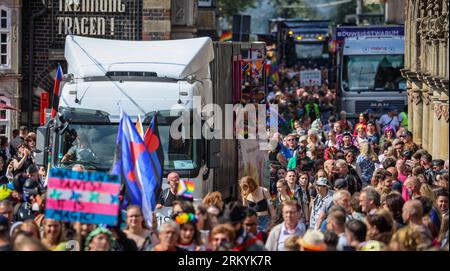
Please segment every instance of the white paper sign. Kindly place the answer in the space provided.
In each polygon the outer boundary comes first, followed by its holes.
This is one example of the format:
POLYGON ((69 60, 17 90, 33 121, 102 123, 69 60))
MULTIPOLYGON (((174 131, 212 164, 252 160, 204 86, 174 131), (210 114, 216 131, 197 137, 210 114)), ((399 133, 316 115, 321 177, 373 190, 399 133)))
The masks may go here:
POLYGON ((321 86, 321 71, 317 70, 307 70, 305 71, 300 71, 300 85, 303 86, 321 86))

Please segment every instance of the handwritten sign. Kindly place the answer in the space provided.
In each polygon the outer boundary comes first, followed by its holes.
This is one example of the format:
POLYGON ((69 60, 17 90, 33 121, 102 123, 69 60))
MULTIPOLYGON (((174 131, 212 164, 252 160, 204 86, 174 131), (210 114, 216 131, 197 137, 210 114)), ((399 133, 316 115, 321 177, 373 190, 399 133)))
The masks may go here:
POLYGON ((157 224, 157 228, 159 231, 160 226, 165 223, 168 222, 173 221, 172 217, 171 216, 172 211, 172 207, 162 207, 164 208, 157 209, 154 211, 156 216, 157 224))
POLYGON ((300 84, 302 87, 305 86, 321 86, 321 71, 317 70, 307 70, 303 71, 300 71, 300 84))
POLYGON ((46 217, 57 220, 68 221, 73 222, 78 221, 82 223, 97 224, 116 225, 119 208, 119 202, 120 180, 118 176, 100 172, 81 172, 58 168, 52 168, 49 173, 46 207, 46 217))

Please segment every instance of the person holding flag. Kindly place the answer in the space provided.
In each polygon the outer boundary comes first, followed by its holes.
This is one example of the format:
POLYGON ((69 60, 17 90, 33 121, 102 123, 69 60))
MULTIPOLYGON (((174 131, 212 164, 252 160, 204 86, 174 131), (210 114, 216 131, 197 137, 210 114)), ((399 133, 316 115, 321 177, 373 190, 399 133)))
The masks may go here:
POLYGON ((186 197, 185 195, 179 195, 180 179, 179 175, 175 172, 170 172, 167 177, 167 180, 169 187, 163 190, 163 192, 161 193, 157 203, 156 208, 169 207, 173 206, 174 201, 193 201, 193 198, 186 197))

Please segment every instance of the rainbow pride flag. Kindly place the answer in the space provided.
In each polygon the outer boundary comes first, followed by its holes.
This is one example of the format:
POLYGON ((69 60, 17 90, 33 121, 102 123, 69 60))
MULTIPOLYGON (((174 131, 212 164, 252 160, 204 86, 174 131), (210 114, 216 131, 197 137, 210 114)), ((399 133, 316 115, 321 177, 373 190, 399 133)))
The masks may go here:
POLYGON ((232 32, 223 32, 219 39, 221 42, 230 41, 232 40, 232 32))
POLYGON ((177 195, 192 199, 193 198, 193 194, 195 189, 195 185, 194 181, 184 180, 180 180, 178 187, 178 191, 177 195))

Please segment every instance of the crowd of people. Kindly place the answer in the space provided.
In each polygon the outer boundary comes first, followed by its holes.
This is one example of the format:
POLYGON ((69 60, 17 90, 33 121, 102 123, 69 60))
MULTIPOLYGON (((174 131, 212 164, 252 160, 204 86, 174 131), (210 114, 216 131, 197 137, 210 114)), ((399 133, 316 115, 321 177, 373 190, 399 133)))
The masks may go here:
MULTIPOLYGON (((448 186, 448 160, 434 159, 431 154, 414 143, 404 112, 398 113, 395 108, 389 108, 387 114, 377 117, 369 110, 360 114, 357 121, 348 120, 346 111, 336 112, 336 92, 325 84, 314 87, 299 87, 298 71, 305 67, 287 69, 280 65, 278 81, 271 82, 266 102, 278 104, 279 113, 279 132, 272 136, 278 141, 277 148, 268 153, 271 170, 270 184, 267 188, 248 175, 239 180, 239 200, 226 203, 218 191, 207 194, 199 205, 177 195, 179 175, 173 171, 167 178, 169 187, 161 192, 156 208, 172 207, 170 220, 160 225, 146 223, 141 207, 136 205, 127 206, 122 227, 73 223, 45 218, 46 184, 46 168, 36 166, 34 160, 37 135, 23 127, 15 131, 12 140, 2 136, 0 150, 0 250, 27 250, 46 251, 78 250, 101 251, 313 251, 449 250, 448 235, 449 203, 448 186)), ((82 165, 74 165, 72 170, 85 170, 82 165)), ((256 103, 261 103, 259 95, 256 103)))

